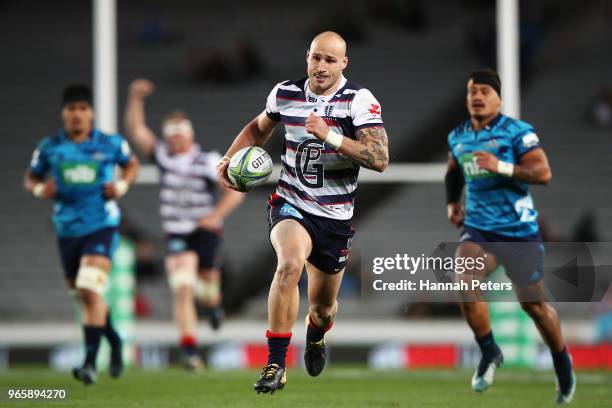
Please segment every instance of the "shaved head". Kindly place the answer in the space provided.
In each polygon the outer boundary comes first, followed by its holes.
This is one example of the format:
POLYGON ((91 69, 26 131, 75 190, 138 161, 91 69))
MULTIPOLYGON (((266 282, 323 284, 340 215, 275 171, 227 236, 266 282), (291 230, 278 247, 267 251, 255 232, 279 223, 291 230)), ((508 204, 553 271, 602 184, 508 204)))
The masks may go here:
POLYGON ((310 48, 311 52, 316 49, 321 48, 326 49, 330 51, 334 51, 337 57, 341 58, 346 56, 346 41, 340 35, 335 32, 331 31, 325 31, 315 36, 311 43, 310 48))
POLYGON ((309 88, 315 93, 321 95, 326 95, 335 92, 342 79, 342 74, 348 63, 348 59, 346 55, 346 41, 338 34, 331 31, 327 31, 321 33, 314 37, 307 52, 307 62, 308 66, 307 70, 309 79, 309 88))

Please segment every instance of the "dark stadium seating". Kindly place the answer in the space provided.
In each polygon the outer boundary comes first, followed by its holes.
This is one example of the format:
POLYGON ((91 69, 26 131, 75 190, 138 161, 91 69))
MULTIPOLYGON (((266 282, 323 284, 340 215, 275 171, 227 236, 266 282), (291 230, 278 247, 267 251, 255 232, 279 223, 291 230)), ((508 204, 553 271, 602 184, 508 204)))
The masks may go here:
MULTIPOLYGON (((147 105, 149 123, 157 130, 164 112, 178 107, 191 113, 199 139, 206 148, 223 150, 246 122, 263 109, 267 94, 277 81, 304 76, 309 30, 317 18, 316 11, 305 3, 267 2, 265 7, 244 1, 208 8, 205 2, 187 4, 157 0, 144 2, 118 1, 119 79, 120 110, 124 107, 127 84, 136 77, 146 77, 156 82, 157 90, 147 105), (236 83, 193 82, 185 72, 189 54, 195 50, 221 49, 230 54, 232 45, 241 37, 247 37, 261 52, 265 70, 258 78, 236 83), (143 41, 137 32, 148 20, 161 21, 173 38, 167 42, 143 41), (240 20, 227 19, 231 8, 240 7, 240 20)), ((0 163, 3 192, 0 202, 0 320, 69 320, 75 315, 64 286, 50 220, 51 205, 31 199, 21 188, 22 175, 37 140, 59 127, 60 91, 68 82, 91 81, 91 15, 88 1, 47 2, 16 0, 0 4, 0 52, 3 56, 0 68, 2 145, 0 163)), ((592 15, 568 29, 566 36, 577 39, 566 47, 546 54, 547 60, 541 72, 537 72, 523 95, 523 118, 534 123, 551 160, 554 177, 550 188, 535 188, 535 198, 544 217, 568 236, 579 215, 591 208, 597 216, 602 239, 609 239, 612 228, 612 169, 609 132, 592 128, 585 119, 589 100, 609 78, 611 70, 610 29, 594 1, 592 15)), ((480 64, 468 51, 464 36, 468 19, 457 2, 426 2, 430 24, 426 32, 412 33, 380 23, 368 24, 368 34, 359 45, 349 45, 350 64, 346 76, 369 87, 381 101, 390 138, 391 160, 398 156, 439 119, 445 108, 463 92, 463 83, 468 71, 480 64)), ((395 188, 386 200, 359 220, 355 248, 383 246, 385 241, 395 240, 405 242, 409 251, 413 242, 435 242, 454 239, 457 233, 446 224, 442 184, 422 184, 395 188)), ((272 254, 266 234, 265 197, 270 188, 252 192, 242 207, 227 221, 225 253, 231 284, 249 285, 259 264, 254 262, 272 254)), ((123 201, 131 220, 161 240, 154 185, 134 187, 123 201)), ((143 285, 143 293, 155 299, 153 318, 170 318, 169 295, 164 278, 143 285)), ((366 2, 350 2, 357 16, 366 16, 366 2)), ((354 314, 367 312, 354 301, 354 314)), ((437 161, 446 160, 443 149, 436 154, 437 161)), ((385 194, 386 186, 376 186, 377 194, 385 194)), ((430 134, 430 138, 445 138, 446 134, 430 134)), ((259 270, 255 276, 267 276, 259 270)))

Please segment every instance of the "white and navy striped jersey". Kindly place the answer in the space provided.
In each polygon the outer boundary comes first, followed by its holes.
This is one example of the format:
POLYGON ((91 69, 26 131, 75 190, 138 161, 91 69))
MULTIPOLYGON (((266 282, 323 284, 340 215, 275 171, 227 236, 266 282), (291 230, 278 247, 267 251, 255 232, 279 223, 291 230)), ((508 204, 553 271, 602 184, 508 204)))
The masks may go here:
POLYGON ((203 151, 196 143, 188 153, 171 155, 168 150, 166 144, 158 141, 154 151, 154 160, 160 170, 160 213, 162 220, 162 228, 165 233, 188 234, 197 228, 199 220, 210 213, 214 208, 216 202, 218 177, 216 171, 216 165, 221 158, 220 153, 203 151))
POLYGON ((305 131, 305 121, 311 112, 323 118, 331 130, 348 138, 355 139, 355 132, 361 128, 383 126, 380 105, 370 91, 342 77, 341 85, 334 94, 323 96, 312 93, 308 87, 308 79, 281 82, 274 87, 267 99, 266 112, 270 119, 284 124, 286 133, 284 145, 281 157, 283 167, 276 192, 291 204, 309 213, 319 216, 341 220, 352 219, 359 167, 350 159, 305 131))

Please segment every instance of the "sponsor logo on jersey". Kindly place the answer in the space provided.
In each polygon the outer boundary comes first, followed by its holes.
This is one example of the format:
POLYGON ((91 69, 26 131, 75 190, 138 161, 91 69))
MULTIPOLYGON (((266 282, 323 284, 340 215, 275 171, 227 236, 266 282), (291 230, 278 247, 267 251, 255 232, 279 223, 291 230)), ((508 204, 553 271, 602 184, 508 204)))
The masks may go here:
POLYGON ((380 105, 375 104, 371 104, 371 108, 368 111, 373 115, 381 115, 381 109, 380 105))
POLYGON ((529 148, 538 145, 539 141, 539 140, 538 136, 534 133, 529 133, 522 137, 522 142, 524 146, 524 147, 529 148))
POLYGON ((331 116, 333 112, 334 106, 330 105, 329 105, 325 107, 324 112, 325 116, 331 116))
POLYGON ((91 185, 96 183, 98 175, 98 162, 90 162, 88 163, 61 163, 61 172, 64 183, 68 185, 91 185))
POLYGON ((459 156, 459 161, 463 171, 464 176, 467 180, 471 180, 489 177, 494 177, 495 174, 485 169, 479 167, 476 161, 476 157, 471 153, 467 153, 459 156))

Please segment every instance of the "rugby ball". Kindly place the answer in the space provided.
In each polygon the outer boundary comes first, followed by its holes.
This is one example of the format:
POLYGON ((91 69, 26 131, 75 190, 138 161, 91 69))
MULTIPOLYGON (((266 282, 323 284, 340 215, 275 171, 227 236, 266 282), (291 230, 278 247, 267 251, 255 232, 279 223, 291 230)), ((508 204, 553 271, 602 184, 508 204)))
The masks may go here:
POLYGON ((254 146, 249 146, 240 150, 233 155, 228 166, 227 173, 230 180, 235 187, 240 191, 245 192, 256 186, 263 184, 269 177, 272 172, 273 164, 271 157, 265 150, 260 147, 254 146))

